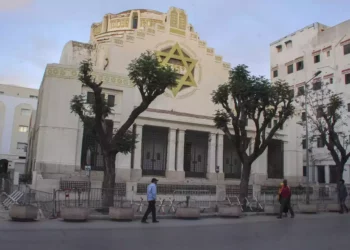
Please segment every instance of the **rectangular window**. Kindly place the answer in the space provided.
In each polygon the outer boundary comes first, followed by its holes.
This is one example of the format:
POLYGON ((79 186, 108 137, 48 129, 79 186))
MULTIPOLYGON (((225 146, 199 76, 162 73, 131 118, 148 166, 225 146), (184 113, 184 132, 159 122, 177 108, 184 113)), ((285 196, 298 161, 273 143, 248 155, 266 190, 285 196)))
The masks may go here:
POLYGON ((19 132, 24 133, 28 132, 28 126, 21 126, 23 125, 19 126, 19 132))
POLYGON ((38 99, 38 97, 34 95, 30 95, 29 97, 33 99, 38 99))
POLYGON ((268 124, 268 128, 272 128, 272 122, 269 122, 268 124))
POLYGON ((319 63, 320 61, 320 54, 316 55, 314 57, 314 63, 319 63))
POLYGON ((277 126, 278 121, 276 120, 274 120, 274 126, 277 126))
POLYGON ((297 71, 303 70, 304 68, 304 66, 303 61, 300 61, 296 63, 296 67, 297 71))
POLYGON ((317 147, 319 148, 323 148, 325 145, 324 140, 320 137, 318 137, 317 140, 317 147))
POLYGON ((278 53, 282 52, 282 45, 278 45, 277 47, 276 45, 276 49, 278 53))
POLYGON ((329 83, 332 84, 333 84, 333 78, 330 78, 330 79, 329 83))
POLYGON ((329 167, 329 174, 330 178, 329 176, 330 183, 337 183, 338 178, 337 175, 338 177, 337 172, 337 167, 333 165, 332 165, 330 166, 329 167))
POLYGON ((313 85, 313 90, 320 90, 322 86, 322 85, 321 81, 316 81, 318 82, 314 82, 313 85))
POLYGON ((2 91, 0 91, 0 94, 4 94, 4 92, 2 91))
POLYGON ((325 183, 325 166, 317 166, 317 173, 318 179, 318 183, 325 183))
POLYGON ((330 51, 327 51, 327 57, 330 57, 330 51))
POLYGON ((348 103, 347 106, 348 112, 350 112, 350 103, 348 103))
POLYGON ((285 42, 286 48, 292 48, 292 42, 293 41, 289 40, 285 42))
POLYGON ((293 73, 293 64, 289 65, 287 67, 287 73, 289 74, 293 73))
POLYGON ((94 104, 95 97, 93 92, 88 92, 87 95, 87 103, 90 104, 94 104))
POLYGON ((302 148, 305 149, 306 149, 306 140, 304 138, 302 141, 302 148))
POLYGON ((290 93, 293 98, 294 98, 295 94, 294 92, 294 88, 292 89, 290 89, 290 93))
POLYGON ((350 54, 350 44, 345 45, 343 47, 344 51, 344 55, 350 54))
POLYGON ((21 109, 21 115, 24 116, 30 116, 31 114, 31 110, 29 109, 21 109))
POLYGON ((115 96, 113 95, 108 95, 107 103, 109 107, 114 107, 115 105, 115 96))
POLYGON ((345 84, 350 84, 350 72, 349 74, 345 74, 345 84))
POLYGON ((21 150, 25 150, 27 147, 27 143, 18 142, 17 145, 17 149, 21 150))
POLYGON ((304 86, 300 86, 299 88, 298 86, 298 90, 297 95, 300 96, 304 95, 305 91, 304 86))
POLYGON ((323 114, 323 108, 322 107, 318 107, 317 110, 317 118, 321 118, 323 114))
POLYGON ((302 112, 302 116, 301 117, 302 121, 306 121, 306 112, 302 112))
POLYGON ((278 70, 274 70, 273 72, 273 76, 274 78, 278 77, 278 70))

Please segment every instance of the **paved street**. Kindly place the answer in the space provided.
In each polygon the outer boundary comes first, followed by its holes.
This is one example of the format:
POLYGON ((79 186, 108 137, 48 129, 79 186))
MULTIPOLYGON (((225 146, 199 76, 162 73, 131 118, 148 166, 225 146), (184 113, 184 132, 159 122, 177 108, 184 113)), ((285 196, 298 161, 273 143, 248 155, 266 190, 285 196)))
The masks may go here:
POLYGON ((51 221, 28 223, 0 222, 0 250, 20 250, 24 249, 31 250, 100 250, 119 249, 126 250, 163 249, 172 250, 179 249, 184 250, 188 249, 213 250, 238 249, 261 250, 282 249, 286 250, 299 249, 316 250, 349 249, 350 215, 326 214, 320 215, 300 215, 293 219, 278 220, 273 217, 261 217, 253 216, 237 220, 225 219, 205 219, 197 221, 163 220, 158 224, 143 225, 138 222, 122 223, 107 221, 92 221, 85 223, 67 223, 55 220, 51 221))

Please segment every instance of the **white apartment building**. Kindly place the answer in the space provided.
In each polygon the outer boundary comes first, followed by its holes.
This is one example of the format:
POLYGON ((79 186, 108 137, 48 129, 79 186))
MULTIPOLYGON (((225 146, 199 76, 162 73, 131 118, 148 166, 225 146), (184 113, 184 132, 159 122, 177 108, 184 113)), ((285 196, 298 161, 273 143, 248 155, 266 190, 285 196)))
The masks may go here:
POLYGON ((13 169, 20 174, 24 174, 25 170, 26 154, 29 127, 32 111, 36 109, 38 94, 38 90, 16 86, 0 84, 0 164, 7 165, 8 169, 13 169))
MULTIPOLYGON (((349 20, 332 27, 329 27, 319 23, 315 23, 286 36, 270 44, 271 76, 272 81, 280 79, 287 81, 294 90, 295 96, 303 94, 304 83, 311 79, 316 72, 320 70, 323 72, 312 81, 317 82, 321 80, 326 83, 330 83, 330 89, 337 93, 343 93, 344 99, 350 103, 350 20, 349 20)), ((336 172, 334 166, 334 162, 328 151, 321 142, 309 145, 310 151, 310 162, 309 177, 312 182, 319 183, 332 183, 336 182, 336 172)), ((290 123, 288 129, 289 140, 294 142, 295 152, 303 152, 303 160, 295 167, 303 170, 303 175, 306 176, 306 156, 305 144, 302 137, 305 129, 299 125, 303 111, 299 107, 296 115, 290 123)), ((350 172, 349 165, 346 165, 343 178, 348 183, 350 183, 350 172)))

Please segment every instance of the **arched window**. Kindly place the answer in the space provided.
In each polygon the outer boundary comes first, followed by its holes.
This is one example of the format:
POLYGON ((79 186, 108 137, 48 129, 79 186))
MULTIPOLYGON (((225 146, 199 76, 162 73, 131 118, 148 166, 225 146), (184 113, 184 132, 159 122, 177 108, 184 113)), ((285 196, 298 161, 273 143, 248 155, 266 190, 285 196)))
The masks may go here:
POLYGON ((137 29, 138 27, 138 15, 136 14, 134 14, 132 21, 132 27, 133 29, 137 29))

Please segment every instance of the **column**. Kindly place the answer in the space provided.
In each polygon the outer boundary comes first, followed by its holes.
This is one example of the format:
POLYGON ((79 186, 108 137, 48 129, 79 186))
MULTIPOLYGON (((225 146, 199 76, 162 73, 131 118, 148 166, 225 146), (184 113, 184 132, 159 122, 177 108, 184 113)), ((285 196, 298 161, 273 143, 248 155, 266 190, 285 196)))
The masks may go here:
POLYGON ((178 172, 181 171, 183 172, 184 170, 184 165, 183 167, 184 161, 184 149, 185 135, 185 131, 183 130, 178 130, 177 137, 177 148, 176 165, 176 169, 178 172))
POLYGON ((330 167, 329 166, 325 166, 325 183, 328 184, 330 183, 330 167))
POLYGON ((168 150, 167 157, 167 170, 170 171, 175 171, 176 146, 176 130, 171 128, 169 128, 168 138, 168 142, 167 149, 168 150))
POLYGON ((223 149, 224 139, 223 135, 219 134, 218 133, 217 140, 217 144, 216 161, 216 165, 219 166, 219 172, 222 173, 223 173, 223 153, 224 147, 223 149))
POLYGON ((215 173, 216 161, 216 134, 211 133, 209 134, 208 147, 208 167, 207 172, 210 173, 215 173))
POLYGON ((136 125, 136 136, 137 134, 136 141, 137 139, 138 143, 136 143, 134 151, 134 169, 141 169, 142 155, 142 140, 143 126, 141 125, 136 125))

